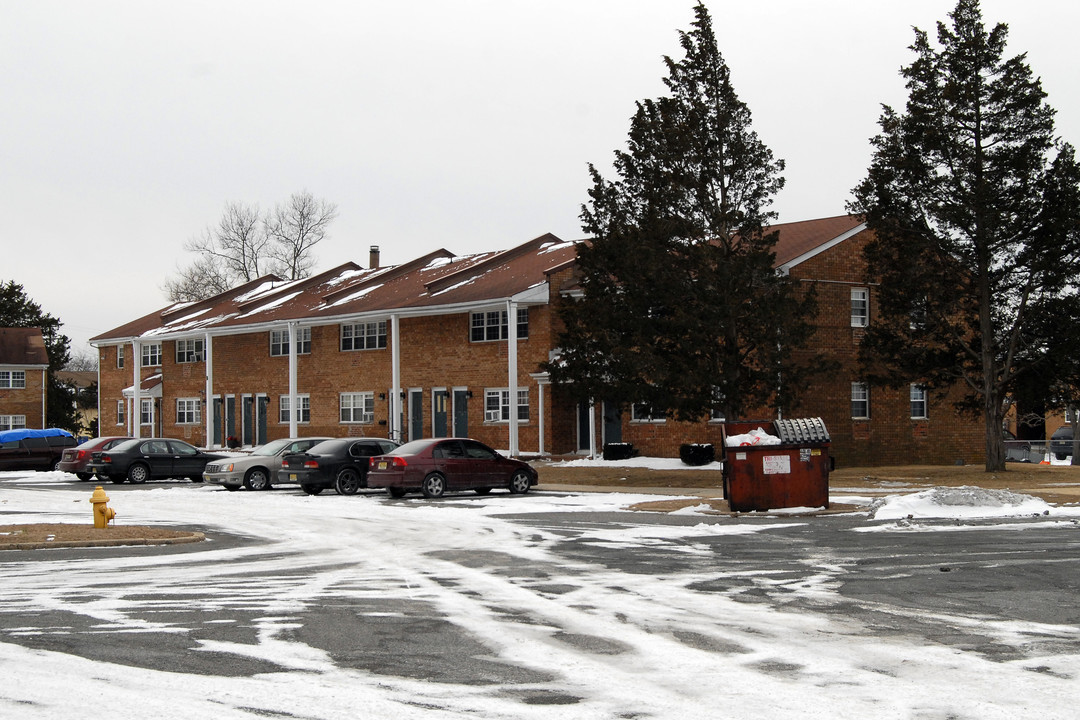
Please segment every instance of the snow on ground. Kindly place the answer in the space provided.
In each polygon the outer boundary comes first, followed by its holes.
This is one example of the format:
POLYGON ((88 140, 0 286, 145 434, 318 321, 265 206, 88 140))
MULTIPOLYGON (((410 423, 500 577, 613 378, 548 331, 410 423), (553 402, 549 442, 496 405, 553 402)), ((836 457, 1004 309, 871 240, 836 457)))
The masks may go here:
POLYGON ((552 463, 552 467, 577 467, 610 468, 618 467, 643 468, 662 471, 685 470, 711 470, 722 471, 723 467, 722 463, 718 461, 699 466, 688 465, 677 458, 636 457, 620 460, 605 460, 601 458, 583 458, 552 463))
MULTIPOLYGON (((695 543, 724 534, 771 533, 808 522, 767 524, 728 518, 710 524, 668 525, 612 522, 607 515, 654 496, 608 493, 463 496, 444 502, 303 496, 292 492, 230 493, 211 486, 150 486, 113 495, 119 523, 210 527, 260 540, 244 548, 244 564, 211 542, 195 553, 67 558, 0 553, 0 612, 92 614, 109 632, 183 632, 185 628, 155 621, 172 595, 216 608, 243 607, 258 617, 258 637, 252 644, 206 643, 202 649, 273 661, 288 671, 236 677, 196 675, 117 665, 0 642, 5 681, 0 687, 0 716, 12 720, 65 717, 110 718, 119 713, 165 720, 198 717, 233 720, 273 716, 325 720, 357 717, 432 720, 468 717, 480 720, 596 720, 616 717, 682 720, 783 718, 969 720, 1074 718, 1080 656, 1036 652, 1006 663, 899 633, 881 639, 844 614, 817 613, 694 590, 701 582, 717 582, 717 572, 630 573, 605 566, 569 562, 556 551, 566 536, 501 518, 505 514, 565 512, 604 513, 605 520, 581 529, 579 539, 587 543, 705 553, 695 543), (462 632, 484 644, 493 660, 553 678, 541 684, 488 683, 477 685, 429 682, 339 667, 325 652, 290 638, 296 615, 325 603, 361 598, 428 604, 462 632), (454 562, 431 551, 437 536, 439 549, 499 551, 543 569, 542 585, 573 588, 557 596, 535 588, 532 580, 454 562), (568 705, 522 702, 528 692, 559 692, 579 700, 568 705), (620 649, 608 653, 566 643, 565 636, 602 638, 620 649), (530 622, 496 608, 526 608, 530 622)), ((70 483, 70 488, 4 487, 0 472, 0 523, 88 522, 90 483, 70 483)), ((1044 510, 1031 499, 929 491, 883 499, 875 519, 961 509, 970 517, 1001 517, 1003 508, 1023 516, 1044 510)), ((1077 627, 1011 627, 959 612, 947 622, 975 622, 1025 648, 1039 634, 1075 638, 1077 627)), ((824 604, 840 601, 827 566, 788 590, 824 604)), ((41 473, 34 480, 56 482, 56 474, 41 473)), ((26 627, 23 632, 56 632, 55 628, 26 627)))

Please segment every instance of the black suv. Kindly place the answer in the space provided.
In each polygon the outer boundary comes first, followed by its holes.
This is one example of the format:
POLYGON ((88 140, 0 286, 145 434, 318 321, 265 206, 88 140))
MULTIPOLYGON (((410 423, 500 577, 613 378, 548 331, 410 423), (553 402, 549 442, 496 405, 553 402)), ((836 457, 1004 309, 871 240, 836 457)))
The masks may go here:
POLYGON ((48 471, 56 469, 65 448, 73 447, 77 444, 75 439, 69 432, 59 429, 52 428, 43 430, 23 429, 0 431, 0 470, 25 470, 48 471))

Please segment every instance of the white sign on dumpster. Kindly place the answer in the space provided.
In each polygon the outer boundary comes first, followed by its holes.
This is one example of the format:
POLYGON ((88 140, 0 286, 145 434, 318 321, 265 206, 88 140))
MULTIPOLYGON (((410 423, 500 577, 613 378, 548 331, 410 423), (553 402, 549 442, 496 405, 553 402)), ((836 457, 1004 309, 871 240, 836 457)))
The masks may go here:
POLYGON ((790 474, 790 457, 787 455, 779 456, 763 456, 763 470, 764 474, 790 474))

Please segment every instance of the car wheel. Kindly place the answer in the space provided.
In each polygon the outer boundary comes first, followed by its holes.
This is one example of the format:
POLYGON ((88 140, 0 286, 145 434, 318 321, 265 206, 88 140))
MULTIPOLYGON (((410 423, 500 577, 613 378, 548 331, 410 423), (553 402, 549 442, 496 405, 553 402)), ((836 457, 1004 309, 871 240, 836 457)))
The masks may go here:
POLYGON ((358 492, 362 485, 361 479, 359 474, 354 468, 345 468, 338 472, 335 482, 335 489, 338 494, 343 495, 354 495, 358 492))
POLYGON ((59 471, 59 466, 61 462, 61 459, 56 459, 52 464, 51 470, 54 471, 59 471))
POLYGON ((488 495, 491 491, 491 487, 482 487, 480 488, 475 488, 475 493, 478 495, 488 495))
POLYGON ((432 473, 425 478, 422 484, 421 488, 423 495, 427 498, 438 498, 444 495, 446 488, 446 481, 444 476, 439 473, 432 473))
POLYGON ((317 495, 321 493, 325 489, 321 486, 308 484, 301 484, 301 488, 303 492, 309 495, 317 495))
POLYGON ((89 481, 94 477, 91 473, 80 472, 75 474, 79 480, 84 482, 89 481))
POLYGON ((134 463, 129 468, 126 477, 128 481, 134 484, 141 484, 146 482, 149 478, 150 473, 148 468, 145 464, 139 463, 134 463))
POLYGON ((530 487, 531 481, 529 474, 523 470, 517 470, 511 478, 509 485, 510 492, 514 494, 524 494, 528 492, 530 487))
POLYGON ((392 498, 401 498, 405 496, 406 492, 405 488, 393 487, 388 487, 387 490, 389 494, 392 498))
POLYGON ((266 469, 260 467, 256 467, 248 470, 244 478, 243 483, 246 489, 256 491, 264 491, 269 489, 271 485, 269 475, 266 469))

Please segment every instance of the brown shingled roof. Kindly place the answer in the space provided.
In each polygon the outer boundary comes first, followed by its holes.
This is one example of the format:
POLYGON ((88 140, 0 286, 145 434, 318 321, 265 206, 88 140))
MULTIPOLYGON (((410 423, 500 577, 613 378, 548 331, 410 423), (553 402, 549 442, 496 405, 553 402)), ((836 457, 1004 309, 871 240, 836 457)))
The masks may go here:
POLYGON ((19 328, 0 328, 0 364, 9 365, 46 366, 50 363, 41 328, 19 328))
MULTIPOLYGON (((576 261, 576 245, 548 233, 507 250, 458 257, 446 250, 435 251, 402 265, 365 269, 351 262, 302 280, 286 282, 270 275, 198 303, 172 305, 91 338, 92 342, 122 341, 133 337, 176 336, 201 332, 242 332, 255 326, 264 327, 292 320, 307 322, 344 320, 393 313, 460 312, 460 308, 501 302, 546 283, 550 272, 576 261)), ((824 245, 859 226, 859 220, 849 215, 773 226, 781 234, 776 247, 777 267, 824 245)))

